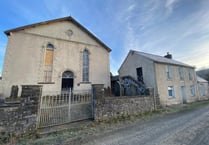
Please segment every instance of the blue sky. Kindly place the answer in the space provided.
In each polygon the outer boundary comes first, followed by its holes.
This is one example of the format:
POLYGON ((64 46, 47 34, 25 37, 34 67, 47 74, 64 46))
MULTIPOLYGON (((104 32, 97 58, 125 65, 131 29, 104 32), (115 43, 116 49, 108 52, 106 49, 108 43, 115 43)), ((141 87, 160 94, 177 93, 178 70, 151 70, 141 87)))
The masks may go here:
POLYGON ((1 20, 0 25, 0 71, 1 73, 7 41, 7 37, 3 32, 9 29, 25 25, 71 15, 74 18, 81 24, 89 30, 108 46, 112 49, 110 57, 111 71, 115 75, 119 67, 130 49, 146 52, 163 56, 168 52, 172 54, 174 59, 187 63, 194 66, 198 69, 209 67, 209 0, 33 0, 8 0, 6 1, 1 1, 0 10, 0 16, 1 20))

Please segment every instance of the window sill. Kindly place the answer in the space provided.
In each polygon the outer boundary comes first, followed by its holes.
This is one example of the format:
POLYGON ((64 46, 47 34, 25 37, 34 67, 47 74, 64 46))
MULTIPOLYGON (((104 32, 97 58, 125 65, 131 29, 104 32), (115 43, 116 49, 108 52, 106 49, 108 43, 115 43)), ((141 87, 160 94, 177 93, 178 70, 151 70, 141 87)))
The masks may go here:
POLYGON ((38 82, 38 84, 55 84, 55 82, 38 82))
POLYGON ((80 84, 91 84, 91 82, 80 82, 80 84))
POLYGON ((174 99, 176 98, 173 96, 171 97, 170 95, 168 98, 169 100, 174 99))

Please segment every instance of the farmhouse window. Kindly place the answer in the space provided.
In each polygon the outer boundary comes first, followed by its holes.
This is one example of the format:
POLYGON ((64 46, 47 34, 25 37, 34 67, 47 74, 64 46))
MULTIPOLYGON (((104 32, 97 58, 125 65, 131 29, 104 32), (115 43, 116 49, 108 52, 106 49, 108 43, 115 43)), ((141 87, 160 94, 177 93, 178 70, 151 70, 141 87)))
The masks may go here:
POLYGON ((172 79, 171 66, 167 65, 166 64, 166 69, 167 79, 172 79))
POLYGON ((168 94, 169 98, 174 98, 175 97, 174 88, 173 86, 168 86, 168 94))

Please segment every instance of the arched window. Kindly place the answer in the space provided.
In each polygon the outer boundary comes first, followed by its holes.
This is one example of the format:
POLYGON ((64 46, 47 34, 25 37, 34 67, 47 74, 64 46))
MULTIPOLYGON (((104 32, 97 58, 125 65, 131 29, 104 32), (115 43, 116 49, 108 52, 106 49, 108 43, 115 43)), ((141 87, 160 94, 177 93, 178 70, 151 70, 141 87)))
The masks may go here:
POLYGON ((54 47, 53 45, 49 43, 50 44, 47 44, 45 56, 45 65, 52 65, 53 61, 54 47))
POLYGON ((69 71, 65 71, 64 73, 63 71, 62 78, 67 78, 67 79, 75 77, 73 76, 73 72, 69 71))
POLYGON ((84 50, 83 53, 83 82, 89 82, 89 54, 88 50, 84 50))
POLYGON ((52 72, 53 60, 54 50, 54 46, 50 43, 48 43, 46 47, 45 53, 44 68, 44 82, 51 82, 52 80, 52 72))
POLYGON ((48 44, 47 45, 47 49, 54 50, 54 46, 50 43, 48 44))

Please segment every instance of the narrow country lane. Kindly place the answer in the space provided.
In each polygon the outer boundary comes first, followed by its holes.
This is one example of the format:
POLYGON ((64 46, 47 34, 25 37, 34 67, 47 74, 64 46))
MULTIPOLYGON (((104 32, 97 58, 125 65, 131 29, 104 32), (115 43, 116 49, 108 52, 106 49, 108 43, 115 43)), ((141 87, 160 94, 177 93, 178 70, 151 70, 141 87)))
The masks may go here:
POLYGON ((102 135, 102 134, 91 140, 86 141, 86 145, 209 145, 209 106, 203 107, 187 111, 169 114, 164 116, 154 118, 144 123, 140 122, 136 123, 133 125, 102 135))

